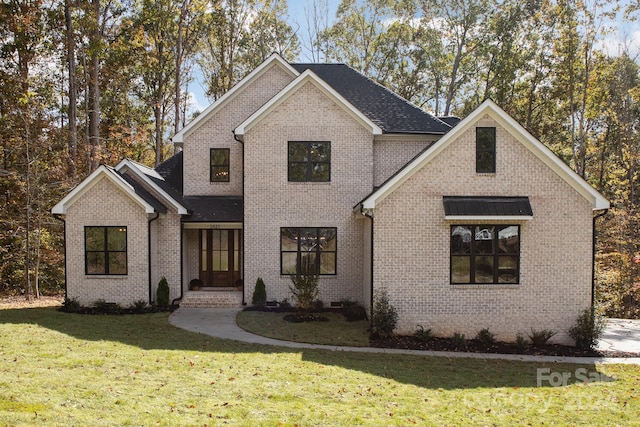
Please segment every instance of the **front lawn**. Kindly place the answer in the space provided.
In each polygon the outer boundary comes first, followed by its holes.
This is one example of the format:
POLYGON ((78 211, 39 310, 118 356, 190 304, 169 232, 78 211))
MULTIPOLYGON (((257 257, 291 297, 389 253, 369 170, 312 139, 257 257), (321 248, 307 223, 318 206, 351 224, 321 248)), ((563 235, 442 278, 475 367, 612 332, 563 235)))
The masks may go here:
POLYGON ((574 365, 521 363, 493 360, 454 359, 312 350, 250 345, 205 336, 180 330, 168 324, 166 314, 115 316, 97 316, 60 313, 52 308, 0 310, 0 425, 22 426, 45 425, 248 425, 523 425, 636 425, 640 419, 640 365, 574 365), (612 382, 576 383, 576 378, 601 378, 603 374, 617 379, 612 382), (567 376, 567 386, 551 387, 549 382, 555 382, 567 376))
POLYGON ((335 312, 326 312, 319 314, 328 321, 293 323, 284 319, 286 313, 276 313, 261 311, 240 311, 236 318, 236 322, 243 329, 266 337, 288 341, 330 345, 362 347, 369 346, 369 322, 365 320, 350 322, 346 321, 343 314, 335 312))

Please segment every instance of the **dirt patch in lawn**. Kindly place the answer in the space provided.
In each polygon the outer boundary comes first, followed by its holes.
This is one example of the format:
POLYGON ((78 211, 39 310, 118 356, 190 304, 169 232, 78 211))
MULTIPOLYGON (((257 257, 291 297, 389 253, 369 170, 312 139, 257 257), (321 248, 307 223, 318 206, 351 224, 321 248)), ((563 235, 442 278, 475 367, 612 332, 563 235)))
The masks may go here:
POLYGON ((41 296, 38 298, 34 298, 28 299, 24 296, 0 296, 0 309, 36 308, 43 307, 57 307, 61 306, 65 296, 59 295, 56 296, 41 296))

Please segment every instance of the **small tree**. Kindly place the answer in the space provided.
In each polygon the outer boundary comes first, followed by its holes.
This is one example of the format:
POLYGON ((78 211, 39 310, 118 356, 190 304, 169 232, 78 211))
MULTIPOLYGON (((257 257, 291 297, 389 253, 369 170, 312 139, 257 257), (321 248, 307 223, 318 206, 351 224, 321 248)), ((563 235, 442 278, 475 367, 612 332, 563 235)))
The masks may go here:
POLYGON ((604 322, 603 318, 595 313, 595 310, 591 308, 586 308, 577 318, 575 323, 569 330, 569 334, 575 341, 577 347, 582 350, 588 350, 593 348, 598 342, 604 328, 604 322))
POLYGON ((255 288, 252 297, 252 305, 262 307, 266 305, 266 290, 264 282, 262 278, 258 278, 256 282, 255 288))
POLYGON ((390 304, 387 292, 386 290, 380 290, 375 292, 374 297, 374 302, 372 312, 372 333, 384 338, 392 336, 397 323, 398 316, 396 308, 390 304))
POLYGON ((157 298, 156 298, 158 306, 163 307, 169 307, 170 291, 169 286, 166 278, 163 276, 159 282, 157 290, 157 298))
POLYGON ((308 257, 302 259, 300 270, 291 276, 292 286, 290 286, 290 290, 297 302, 297 309, 301 312, 311 312, 315 308, 319 293, 318 284, 318 274, 316 271, 315 266, 308 257))

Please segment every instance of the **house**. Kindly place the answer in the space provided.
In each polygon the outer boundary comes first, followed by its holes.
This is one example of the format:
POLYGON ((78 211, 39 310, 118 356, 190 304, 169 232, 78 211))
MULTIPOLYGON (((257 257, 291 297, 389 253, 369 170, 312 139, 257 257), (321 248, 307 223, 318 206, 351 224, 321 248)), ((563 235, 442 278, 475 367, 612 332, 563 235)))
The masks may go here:
POLYGON ((65 222, 67 296, 87 305, 98 299, 127 305, 139 300, 154 301, 158 280, 166 276, 172 297, 184 307, 249 305, 257 277, 265 280, 268 300, 290 298, 290 274, 306 264, 313 265, 319 275, 320 298, 328 307, 346 299, 358 301, 370 309, 374 291, 385 289, 399 314, 397 333, 413 333, 419 324, 445 336, 457 332, 472 336, 485 327, 505 341, 541 328, 559 331, 555 341, 569 341, 565 332, 591 300, 594 213, 608 209, 609 202, 493 102, 487 100, 463 120, 434 117, 343 64, 291 64, 274 54, 172 138, 181 151, 154 170, 126 159, 115 167, 101 166, 51 210, 65 222), (190 292, 188 283, 195 278, 203 281, 203 290, 190 292))

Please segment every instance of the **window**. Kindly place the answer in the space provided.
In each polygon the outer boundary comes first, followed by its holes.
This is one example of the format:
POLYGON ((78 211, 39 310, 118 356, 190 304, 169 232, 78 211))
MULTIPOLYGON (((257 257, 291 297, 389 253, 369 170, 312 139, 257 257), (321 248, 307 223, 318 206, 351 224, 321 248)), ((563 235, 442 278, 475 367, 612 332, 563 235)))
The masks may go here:
POLYGON ((450 279, 452 284, 493 284, 508 283, 515 284, 519 283, 519 266, 520 256, 519 225, 452 225, 451 229, 450 252, 450 279))
POLYGON ((496 128, 492 127, 478 127, 476 130, 476 173, 496 173, 496 128))
POLYGON ((289 141, 288 146, 288 180, 291 182, 326 182, 330 181, 331 146, 330 142, 293 141, 289 141))
POLYGON ((127 228, 123 226, 87 226, 85 229, 85 273, 88 275, 127 275, 127 228))
POLYGON ((281 228, 281 274, 285 275, 298 273, 310 270, 316 274, 323 275, 336 275, 337 228, 281 228))
POLYGON ((210 148, 210 182, 229 182, 229 156, 230 150, 227 148, 210 148))

